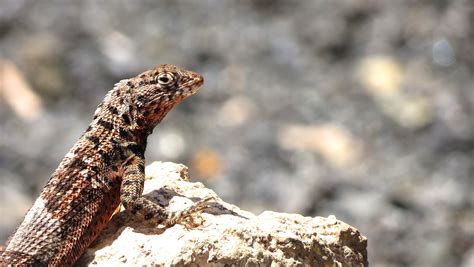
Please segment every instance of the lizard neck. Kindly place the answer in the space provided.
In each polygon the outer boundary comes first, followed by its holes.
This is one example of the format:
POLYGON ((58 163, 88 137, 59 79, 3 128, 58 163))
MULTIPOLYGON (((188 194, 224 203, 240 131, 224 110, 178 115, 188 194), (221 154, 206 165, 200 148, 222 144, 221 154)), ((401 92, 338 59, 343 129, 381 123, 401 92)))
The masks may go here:
POLYGON ((132 128, 135 135, 139 136, 147 136, 151 134, 156 126, 158 125, 171 109, 174 106, 168 105, 163 104, 155 107, 152 109, 144 111, 140 113, 132 111, 131 114, 133 122, 132 128))

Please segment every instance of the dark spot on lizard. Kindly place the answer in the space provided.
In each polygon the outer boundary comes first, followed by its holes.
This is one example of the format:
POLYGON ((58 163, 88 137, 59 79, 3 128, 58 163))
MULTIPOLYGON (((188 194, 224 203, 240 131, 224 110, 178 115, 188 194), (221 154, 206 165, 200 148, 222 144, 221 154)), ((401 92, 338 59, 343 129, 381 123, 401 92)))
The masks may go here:
POLYGON ((126 130, 123 128, 119 128, 119 135, 123 138, 127 139, 131 136, 130 135, 127 130, 126 130))
POLYGON ((87 164, 85 162, 78 158, 76 158, 70 163, 70 167, 73 168, 82 169, 87 167, 87 164))
POLYGON ((133 89, 134 88, 134 84, 130 81, 128 81, 127 84, 128 87, 133 89))
POLYGON ((111 140, 112 148, 115 153, 116 151, 121 149, 121 146, 119 141, 114 138, 114 139, 111 140))
POLYGON ((95 193, 94 195, 94 190, 83 190, 84 194, 83 198, 85 198, 88 202, 93 201, 96 197, 95 193))
POLYGON ((121 116, 124 121, 124 122, 126 125, 130 125, 131 124, 129 116, 126 114, 122 114, 122 116, 121 116))
POLYGON ((77 198, 76 198, 72 200, 70 204, 72 207, 75 207, 81 204, 82 202, 82 200, 77 198))
POLYGON ((99 153, 105 165, 110 165, 111 163, 111 158, 109 154, 107 152, 103 151, 99 151, 99 153))
POLYGON ((131 211, 132 214, 136 214, 139 210, 143 209, 143 206, 140 204, 135 204, 131 211))
POLYGON ((127 186, 131 185, 135 183, 135 181, 131 180, 125 180, 122 184, 122 186, 127 186))
POLYGON ((92 130, 92 126, 90 125, 89 125, 85 132, 90 132, 88 131, 92 130))
POLYGON ((135 170, 130 170, 126 172, 125 175, 130 176, 136 176, 140 174, 140 173, 135 170))
POLYGON ((113 124, 104 120, 100 119, 98 119, 100 120, 96 123, 101 126, 105 129, 109 131, 113 129, 113 124))
POLYGON ((113 187, 114 185, 114 181, 111 179, 106 179, 106 182, 109 187, 113 187))
POLYGON ((142 103, 146 101, 144 100, 146 100, 144 96, 140 95, 137 97, 137 101, 142 103))
POLYGON ((144 165, 140 164, 139 163, 138 168, 141 173, 144 173, 145 168, 144 165))
MULTIPOLYGON (((130 207, 129 202, 125 201, 122 201, 122 203, 123 207, 127 210, 130 210, 130 207)), ((125 197, 129 196, 129 193, 127 192, 121 192, 120 195, 121 197, 125 197)))
POLYGON ((97 136, 89 135, 87 136, 86 137, 86 138, 96 145, 98 145, 100 142, 100 140, 97 136))
POLYGON ((145 157, 144 156, 144 150, 142 146, 135 144, 131 144, 126 147, 132 152, 132 153, 141 158, 145 157))
POLYGON ((118 115, 118 109, 116 107, 112 106, 108 106, 108 109, 112 114, 117 115, 118 115))
POLYGON ((117 172, 118 171, 118 167, 114 165, 111 167, 112 171, 117 172))
POLYGON ((127 156, 126 157, 126 153, 125 153, 123 148, 121 148, 121 149, 116 152, 118 152, 118 156, 122 162, 123 161, 126 160, 127 156))
POLYGON ((137 124, 141 126, 142 126, 146 124, 146 122, 143 118, 139 118, 138 120, 137 118, 137 124))
POLYGON ((97 166, 93 166, 91 167, 90 167, 93 172, 97 174, 99 173, 99 167, 97 166))

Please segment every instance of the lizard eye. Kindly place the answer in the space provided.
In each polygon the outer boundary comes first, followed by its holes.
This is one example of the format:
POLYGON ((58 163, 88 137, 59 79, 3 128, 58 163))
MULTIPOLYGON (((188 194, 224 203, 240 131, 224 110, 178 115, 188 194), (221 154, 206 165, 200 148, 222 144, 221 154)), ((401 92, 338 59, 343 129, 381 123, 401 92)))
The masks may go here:
POLYGON ((158 75, 157 80, 160 85, 168 85, 172 83, 174 79, 174 76, 170 73, 163 73, 158 75))

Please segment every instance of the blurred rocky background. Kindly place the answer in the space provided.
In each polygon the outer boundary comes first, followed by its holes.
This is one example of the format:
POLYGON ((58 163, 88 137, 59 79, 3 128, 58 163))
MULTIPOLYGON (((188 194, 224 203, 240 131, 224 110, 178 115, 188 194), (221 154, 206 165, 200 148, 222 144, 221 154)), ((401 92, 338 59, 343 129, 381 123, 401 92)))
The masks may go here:
POLYGON ((162 63, 171 63, 200 72, 205 76, 205 88, 171 112, 149 139, 146 159, 179 162, 189 165, 192 178, 201 180, 227 201, 257 213, 266 210, 299 213, 309 216, 335 216, 359 229, 369 240, 369 263, 373 266, 474 266, 474 2, 470 0, 378 1, 369 0, 325 1, 256 0, 236 1, 68 1, 0 0, 0 244, 14 230, 64 155, 86 128, 97 105, 114 83, 162 63))

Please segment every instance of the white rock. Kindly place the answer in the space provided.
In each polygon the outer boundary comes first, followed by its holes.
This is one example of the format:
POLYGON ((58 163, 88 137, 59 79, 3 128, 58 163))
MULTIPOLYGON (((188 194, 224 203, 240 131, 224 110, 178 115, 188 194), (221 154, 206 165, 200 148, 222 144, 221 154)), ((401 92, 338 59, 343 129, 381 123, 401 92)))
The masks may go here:
POLYGON ((154 162, 146 168, 147 176, 152 177, 145 182, 145 194, 158 203, 168 206, 171 211, 183 210, 194 202, 211 196, 215 198, 210 208, 201 214, 203 221, 202 225, 194 228, 187 228, 182 225, 176 225, 167 229, 141 221, 123 210, 114 216, 93 246, 89 248, 79 261, 77 266, 226 266, 367 266, 367 239, 354 228, 332 217, 328 218, 318 217, 313 218, 300 215, 266 211, 257 216, 223 201, 211 190, 204 187, 202 183, 189 183, 187 167, 181 164, 154 162))

